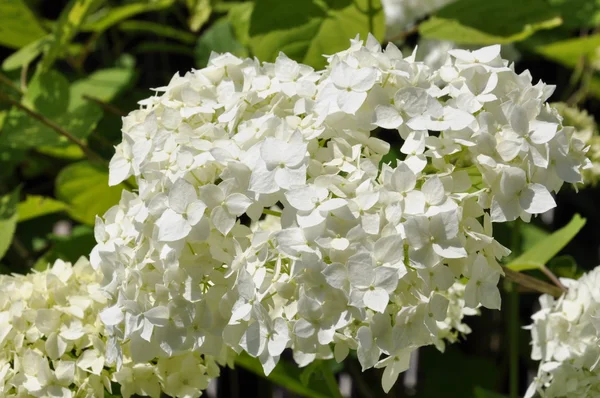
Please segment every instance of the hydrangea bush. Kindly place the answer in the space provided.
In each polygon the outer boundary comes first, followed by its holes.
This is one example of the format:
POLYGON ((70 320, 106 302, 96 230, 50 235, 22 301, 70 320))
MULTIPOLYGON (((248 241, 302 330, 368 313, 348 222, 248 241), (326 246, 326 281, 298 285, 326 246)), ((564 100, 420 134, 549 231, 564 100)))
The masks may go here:
POLYGON ((568 292, 557 299, 547 295, 540 296, 541 309, 531 317, 534 323, 530 326, 533 346, 531 356, 533 360, 540 361, 538 373, 526 394, 526 398, 532 397, 538 392, 541 397, 556 398, 568 397, 581 398, 600 396, 600 374, 598 366, 600 359, 600 290, 600 268, 599 266, 577 280, 561 279, 562 283, 568 288, 568 292))
POLYGON ((328 56, 328 66, 320 72, 280 55, 274 64, 214 54, 206 68, 174 76, 167 86, 155 89, 158 94, 140 102, 141 107, 123 119, 123 137, 110 164, 110 183, 114 185, 133 176, 140 190, 136 193, 124 191, 120 203, 96 221, 95 234, 98 243, 89 257, 93 267, 103 273, 102 287, 111 298, 100 316, 108 335, 107 355, 119 368, 129 361, 138 364, 191 352, 224 363, 234 353, 246 352, 259 359, 268 375, 287 347, 300 367, 320 358, 342 360, 354 349, 363 368, 385 368, 382 384, 388 392, 418 346, 442 344, 459 327, 463 311, 448 304, 464 289, 464 305, 471 311, 479 306, 501 308, 497 284, 503 270, 497 261, 510 252, 493 239, 492 223, 531 218, 556 206, 552 195, 565 183, 581 183, 581 171, 589 166, 585 146, 546 102, 554 87, 533 83, 529 72, 519 74, 501 57, 499 45, 475 51, 452 50, 442 68, 432 69, 389 44, 384 51, 372 36, 365 42, 355 39, 347 50, 328 56), (402 138, 402 160, 381 164, 391 145, 382 139, 397 134, 402 138), (469 280, 464 288, 456 286, 461 278, 469 280))

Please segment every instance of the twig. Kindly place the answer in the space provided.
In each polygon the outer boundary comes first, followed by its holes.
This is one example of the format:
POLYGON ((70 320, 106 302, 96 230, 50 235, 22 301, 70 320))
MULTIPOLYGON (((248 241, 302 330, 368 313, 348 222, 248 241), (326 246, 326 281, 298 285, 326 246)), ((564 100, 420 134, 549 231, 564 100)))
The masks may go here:
POLYGON ((8 103, 22 110, 35 119, 39 121, 70 141, 79 146, 86 155, 90 161, 105 164, 105 160, 89 148, 85 143, 51 120, 40 114, 26 107, 17 101, 9 97, 2 93, 0 93, 0 100, 8 103))
POLYGON ((553 272, 544 265, 539 269, 552 281, 552 282, 564 292, 566 292, 567 288, 563 285, 553 272))
POLYGON ((116 107, 115 106, 101 100, 97 98, 87 95, 83 95, 82 97, 87 100, 95 103, 107 111, 114 114, 118 116, 125 116, 126 114, 116 107))
POLYGON ((23 93, 27 91, 27 78, 29 66, 29 63, 27 63, 22 67, 20 77, 20 82, 21 90, 23 93))
POLYGON ((0 83, 1 83, 9 87, 18 92, 18 93, 22 95, 23 93, 23 91, 13 82, 6 76, 5 75, 0 73, 0 83))
POLYGON ((561 288, 540 280, 534 277, 515 271, 503 266, 504 273, 506 278, 516 283, 521 286, 538 292, 551 295, 555 297, 561 296, 564 292, 561 288))

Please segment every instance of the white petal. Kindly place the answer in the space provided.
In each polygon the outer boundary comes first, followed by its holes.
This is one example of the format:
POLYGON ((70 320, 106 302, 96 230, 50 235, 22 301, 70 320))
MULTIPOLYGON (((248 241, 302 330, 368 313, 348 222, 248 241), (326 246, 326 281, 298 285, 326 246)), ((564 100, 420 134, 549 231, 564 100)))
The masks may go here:
POLYGON ((224 235, 227 235, 231 230, 235 224, 236 220, 236 216, 232 215, 225 209, 221 205, 212 210, 211 215, 211 220, 216 229, 224 235))
POLYGON ((391 106, 379 105, 375 109, 375 119, 374 124, 380 127, 387 129, 396 129, 402 125, 403 119, 396 108, 391 106))
POLYGON ((169 193, 169 206, 176 212, 181 214, 185 212, 188 205, 198 199, 196 188, 184 179, 178 179, 173 185, 169 193))
POLYGON ((519 200, 520 205, 528 214, 538 214, 543 213, 557 206, 556 203, 547 188, 540 184, 535 183, 529 185, 521 194, 519 200))
POLYGON ((372 290, 370 289, 366 291, 363 297, 363 301, 367 307, 373 310, 378 312, 383 313, 389 301, 389 295, 385 289, 377 287, 372 290))
POLYGON ((176 241, 187 236, 191 230, 191 226, 181 214, 177 213, 170 209, 166 209, 165 211, 157 221, 156 226, 158 230, 158 241, 169 242, 176 241))
POLYGON ((250 206, 254 202, 246 196, 240 193, 235 193, 228 196, 226 200, 226 206, 230 213, 237 216, 243 215, 250 206))

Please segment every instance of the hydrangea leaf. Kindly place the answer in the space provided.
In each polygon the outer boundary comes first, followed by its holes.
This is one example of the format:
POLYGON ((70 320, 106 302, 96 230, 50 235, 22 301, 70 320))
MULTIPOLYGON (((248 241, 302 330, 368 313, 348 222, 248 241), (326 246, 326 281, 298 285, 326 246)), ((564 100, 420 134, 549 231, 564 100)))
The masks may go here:
POLYGON ((458 43, 487 45, 488 44, 505 44, 523 40, 539 30, 550 29, 560 25, 562 21, 558 14, 543 0, 533 0, 524 2, 519 0, 489 0, 485 1, 473 0, 460 0, 443 8, 434 16, 420 25, 419 32, 423 37, 432 39, 449 40, 458 43))
POLYGON ((211 52, 219 52, 217 53, 229 52, 238 56, 245 56, 247 52, 243 45, 238 42, 233 33, 231 23, 226 19, 221 19, 214 24, 202 34, 198 40, 194 52, 197 67, 204 67, 207 65, 211 52))
POLYGON ((125 5, 112 8, 107 11, 103 10, 89 16, 81 28, 82 31, 102 32, 118 23, 131 17, 142 13, 160 10, 170 7, 174 2, 174 0, 159 0, 150 2, 145 1, 133 2, 125 5))
POLYGON ((72 110, 81 105, 89 103, 82 95, 87 95, 99 100, 106 102, 112 101, 117 95, 125 90, 133 80, 135 73, 133 67, 116 67, 114 68, 100 69, 87 76, 86 78, 75 81, 71 86, 70 93, 71 98, 69 106, 72 110))
POLYGON ((600 47, 600 33, 588 36, 558 41, 553 41, 547 44, 533 47, 533 51, 545 57, 546 58, 571 68, 575 67, 582 57, 595 57, 597 48, 600 47))
POLYGON ((333 0, 319 1, 291 0, 283 2, 278 0, 257 0, 250 22, 250 47, 253 53, 263 61, 274 61, 280 51, 284 52, 291 58, 317 68, 325 65, 324 54, 332 54, 347 47, 348 39, 353 38, 359 33, 364 39, 370 31, 379 41, 383 38, 385 31, 385 22, 382 8, 379 0, 333 0))
POLYGON ((66 8, 64 9, 55 25, 49 44, 45 49, 42 59, 38 66, 37 72, 43 73, 49 71, 55 62, 77 33, 84 20, 94 7, 98 6, 104 0, 72 0, 66 8))
POLYGON ((559 12, 564 22, 564 26, 570 29, 577 28, 596 28, 600 23, 600 0, 549 0, 548 2, 555 11, 559 12))
POLYGON ((30 63, 41 54, 50 40, 51 35, 47 35, 30 43, 13 53, 4 60, 2 64, 2 70, 9 71, 17 69, 25 65, 30 63))
POLYGON ((572 219, 568 224, 537 243, 520 256, 509 263, 507 267, 516 271, 523 271, 537 269, 543 266, 549 261, 573 239, 586 223, 586 220, 577 214, 572 219))
POLYGON ((17 219, 18 221, 17 205, 19 198, 20 189, 16 189, 12 193, 5 195, 0 198, 0 259, 4 257, 12 241, 16 229, 17 219))
MULTIPOLYGON (((68 131, 75 137, 84 139, 93 131, 103 115, 102 109, 96 104, 82 98, 82 93, 89 93, 93 95, 99 89, 98 95, 104 100, 116 95, 130 77, 131 72, 125 73, 120 78, 114 73, 105 73, 101 71, 84 80, 77 82, 70 87, 67 79, 58 72, 52 70, 48 72, 38 74, 33 78, 27 93, 22 100, 24 104, 68 131)), ((70 143, 65 137, 58 135, 56 131, 30 116, 20 109, 12 108, 5 119, 0 136, 0 146, 24 149, 36 147, 68 147, 70 143)))
POLYGON ((64 211, 68 209, 68 205, 66 203, 47 197, 35 195, 28 195, 25 200, 19 203, 17 208, 18 214, 18 221, 21 222, 49 214, 64 211))
POLYGON ((46 33, 41 25, 31 10, 29 9, 24 0, 0 0, 0 45, 15 48, 20 48, 43 37, 46 33))
POLYGON ((111 187, 108 186, 108 174, 105 170, 84 161, 70 165, 61 170, 56 179, 56 195, 58 199, 64 201, 70 205, 68 212, 75 220, 91 225, 95 224, 95 216, 104 214, 107 210, 118 202, 121 196, 121 191, 125 188, 122 184, 111 187))

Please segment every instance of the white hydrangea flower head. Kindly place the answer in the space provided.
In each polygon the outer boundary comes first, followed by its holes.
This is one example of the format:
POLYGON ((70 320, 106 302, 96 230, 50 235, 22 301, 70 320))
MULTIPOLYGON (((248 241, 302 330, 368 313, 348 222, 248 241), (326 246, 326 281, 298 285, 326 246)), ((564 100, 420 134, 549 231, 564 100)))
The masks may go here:
POLYGON ((388 44, 385 52, 372 36, 365 42, 352 39, 350 49, 328 56, 328 66, 320 72, 280 55, 274 64, 214 53, 207 67, 176 76, 123 120, 123 138, 110 165, 110 184, 135 176, 140 192, 124 192, 120 203, 96 221, 96 245, 90 263, 104 273, 103 286, 112 299, 101 317, 114 342, 126 341, 135 364, 190 351, 223 359, 233 350, 259 358, 267 374, 274 368, 283 350, 290 347, 301 367, 316 359, 344 359, 350 349, 356 349, 363 368, 385 367, 383 386, 389 390, 416 348, 446 339, 462 311, 448 310, 456 280, 470 278, 463 292, 466 307, 500 308, 500 295, 496 285, 502 272, 497 260, 508 253, 492 236, 492 223, 529 218, 555 206, 552 195, 564 182, 579 183, 586 161, 584 147, 545 102, 554 89, 541 83, 532 86, 530 73, 519 74, 499 56, 499 45, 475 51, 453 50, 440 69, 432 69, 388 44), (380 163, 390 148, 383 129, 402 138, 402 159, 392 166, 380 163))
POLYGON ((48 270, 24 275, 0 275, 0 384, 0 396, 5 397, 103 397, 105 389, 111 393, 111 382, 118 382, 121 386, 121 395, 127 398, 137 394, 159 398, 162 391, 174 397, 198 397, 207 386, 209 379, 218 376, 219 368, 214 359, 209 357, 202 358, 198 353, 187 353, 168 359, 159 358, 155 363, 135 364, 129 359, 125 348, 122 366, 116 371, 116 364, 106 356, 110 351, 104 326, 99 317, 99 312, 106 307, 107 300, 100 286, 101 274, 93 269, 83 256, 74 266, 59 259, 48 270))
POLYGON ((600 395, 600 316, 600 293, 598 289, 600 282, 600 267, 597 267, 577 280, 560 279, 569 291, 557 299, 547 295, 540 296, 541 309, 532 316, 533 324, 529 326, 532 337, 532 359, 540 362, 538 373, 527 392, 526 397, 533 397, 537 392, 541 397, 554 398, 570 397, 578 398, 591 397, 600 395))

